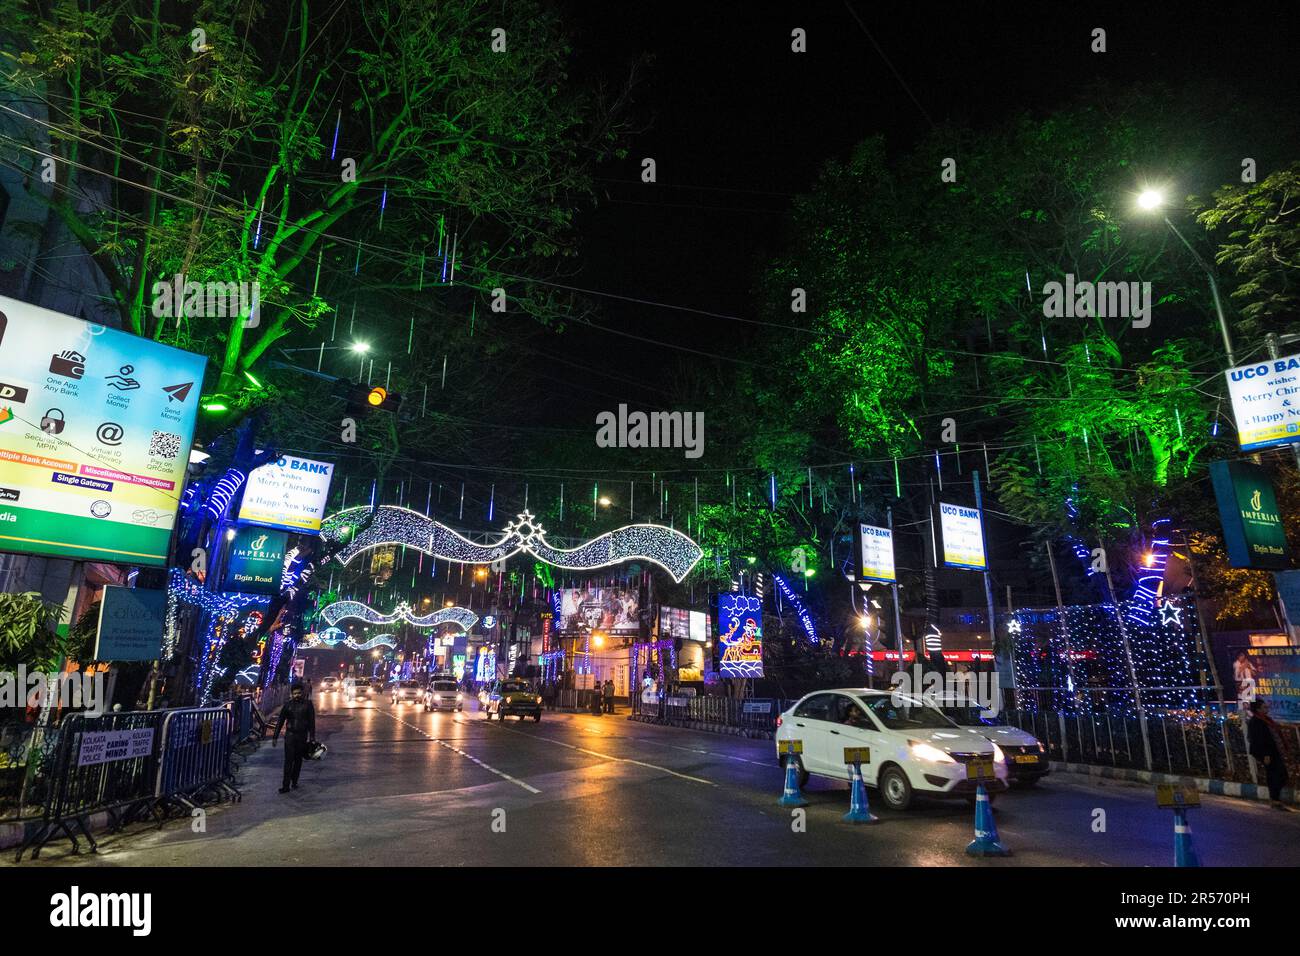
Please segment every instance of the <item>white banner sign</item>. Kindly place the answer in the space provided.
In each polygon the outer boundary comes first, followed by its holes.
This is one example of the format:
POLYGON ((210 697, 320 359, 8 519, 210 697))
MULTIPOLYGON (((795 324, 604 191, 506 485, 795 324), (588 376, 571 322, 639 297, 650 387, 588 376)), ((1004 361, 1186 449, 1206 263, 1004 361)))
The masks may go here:
POLYGON ((939 503, 944 566, 978 570, 987 569, 980 511, 974 508, 944 503, 939 503))
POLYGON ((84 766, 135 758, 146 757, 151 753, 153 744, 153 728, 116 731, 89 732, 82 735, 78 766, 84 766))
POLYGON ((1255 365, 1237 367, 1227 370, 1228 386, 1241 450, 1247 451, 1291 443, 1300 442, 1300 354, 1262 361, 1255 365))
POLYGON ((240 522, 304 532, 319 532, 325 512, 334 465, 287 455, 252 471, 249 476, 239 515, 240 522))
POLYGON ((893 583, 896 579, 895 563, 891 529, 859 524, 860 551, 857 581, 864 582, 893 583))

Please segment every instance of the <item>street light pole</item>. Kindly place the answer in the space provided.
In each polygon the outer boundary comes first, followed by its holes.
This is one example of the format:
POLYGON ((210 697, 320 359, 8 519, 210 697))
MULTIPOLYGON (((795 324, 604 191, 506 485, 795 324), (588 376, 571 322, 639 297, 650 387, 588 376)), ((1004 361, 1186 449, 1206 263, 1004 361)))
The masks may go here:
POLYGON ((1237 363, 1235 357, 1230 334, 1225 315, 1221 303, 1217 282, 1212 269, 1207 263, 1174 225, 1168 216, 1163 216, 1164 220, 1171 230, 1179 239, 1206 273, 1224 344, 1225 352, 1230 367, 1235 367, 1237 363))

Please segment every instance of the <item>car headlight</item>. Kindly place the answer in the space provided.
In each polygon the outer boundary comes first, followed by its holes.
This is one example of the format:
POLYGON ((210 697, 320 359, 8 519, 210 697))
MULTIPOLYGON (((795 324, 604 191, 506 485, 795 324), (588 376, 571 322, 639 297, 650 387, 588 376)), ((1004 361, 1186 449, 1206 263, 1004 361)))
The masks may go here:
POLYGON ((994 760, 998 763, 1005 763, 1006 761, 1005 755, 1001 748, 995 743, 993 744, 994 760))
POLYGON ((1040 753, 1045 753, 1046 749, 1044 745, 1040 742, 1037 744, 1037 748, 1040 753))
POLYGON ((462 693, 458 693, 456 697, 457 701, 462 701, 463 697, 462 693))
POLYGON ((930 744, 915 740, 909 740, 908 744, 912 755, 918 759, 938 763, 953 763, 957 762, 948 753, 930 744))

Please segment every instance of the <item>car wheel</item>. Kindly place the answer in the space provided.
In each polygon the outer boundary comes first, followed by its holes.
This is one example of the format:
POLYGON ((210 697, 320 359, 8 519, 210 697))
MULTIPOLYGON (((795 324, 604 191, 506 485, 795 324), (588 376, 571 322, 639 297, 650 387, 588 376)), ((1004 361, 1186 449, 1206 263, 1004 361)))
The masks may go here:
POLYGON ((896 766, 891 765, 881 772, 878 782, 878 790, 884 803, 889 809, 901 811, 906 809, 911 805, 913 798, 913 790, 903 770, 896 766))
MULTIPOLYGON (((810 778, 810 774, 804 769, 801 757, 795 756, 796 765, 798 777, 798 784, 801 790, 806 787, 810 778)), ((783 772, 790 757, 787 755, 782 757, 782 762, 781 764, 783 772)))

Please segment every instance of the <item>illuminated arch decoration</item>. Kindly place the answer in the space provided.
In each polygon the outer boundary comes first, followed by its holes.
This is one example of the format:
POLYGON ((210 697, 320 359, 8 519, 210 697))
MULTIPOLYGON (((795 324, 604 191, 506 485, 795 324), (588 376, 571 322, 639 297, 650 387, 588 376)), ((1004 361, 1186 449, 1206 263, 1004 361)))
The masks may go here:
POLYGON ((772 575, 784 600, 791 605, 810 642, 814 644, 820 643, 812 616, 807 608, 785 579, 780 575, 773 573, 772 575))
POLYGON ((330 633, 338 630, 331 628, 316 634, 311 634, 299 645, 299 649, 304 650, 319 648, 332 648, 341 644, 349 648, 360 651, 369 650, 379 646, 398 647, 395 636, 387 634, 379 635, 364 642, 359 642, 350 637, 337 638, 330 633))
POLYGON ((321 620, 332 627, 348 619, 356 619, 368 624, 383 625, 401 621, 423 628, 434 627, 452 622, 468 632, 480 619, 473 611, 459 606, 445 607, 426 615, 416 615, 413 609, 405 602, 399 603, 391 613, 384 614, 361 602, 353 601, 340 601, 329 605, 320 612, 321 620))
MULTIPOLYGON (((628 525, 597 537, 573 549, 554 548, 546 540, 546 531, 527 509, 506 525, 502 538, 490 545, 478 545, 417 511, 394 506, 380 506, 371 524, 335 555, 345 565, 366 550, 400 544, 430 556, 462 564, 491 564, 525 552, 548 564, 565 570, 590 571, 638 559, 659 565, 680 583, 703 555, 702 549, 689 536, 667 526, 648 524, 628 525)), ((328 541, 340 542, 370 509, 366 506, 342 511, 325 521, 320 535, 328 541)))

